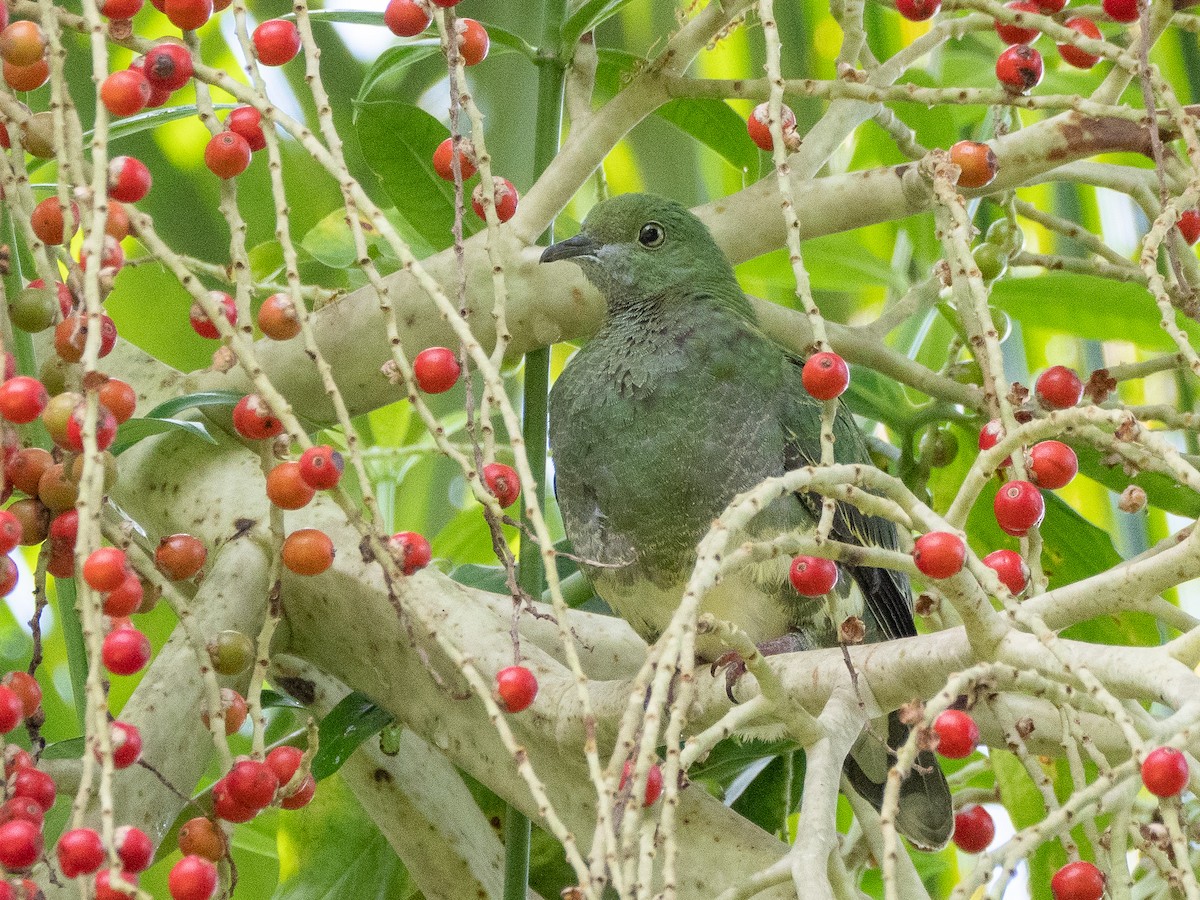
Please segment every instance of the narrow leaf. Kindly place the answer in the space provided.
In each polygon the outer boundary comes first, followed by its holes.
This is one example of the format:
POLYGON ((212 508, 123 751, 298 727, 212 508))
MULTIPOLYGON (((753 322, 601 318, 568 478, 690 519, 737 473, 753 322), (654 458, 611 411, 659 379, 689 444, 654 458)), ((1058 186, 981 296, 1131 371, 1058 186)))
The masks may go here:
POLYGON ((358 746, 393 721, 393 717, 360 692, 355 692, 348 695, 324 717, 319 728, 319 749, 313 761, 312 772, 317 780, 324 779, 338 770, 358 746))
POLYGON ((185 420, 161 418, 135 418, 127 421, 120 427, 117 438, 110 450, 115 455, 119 455, 140 441, 152 436, 174 430, 187 432, 211 444, 218 443, 203 423, 185 420))
POLYGON ((245 395, 232 391, 211 391, 188 394, 163 402, 146 414, 145 418, 163 419, 175 417, 179 412, 192 408, 199 408, 209 406, 233 406, 245 395))

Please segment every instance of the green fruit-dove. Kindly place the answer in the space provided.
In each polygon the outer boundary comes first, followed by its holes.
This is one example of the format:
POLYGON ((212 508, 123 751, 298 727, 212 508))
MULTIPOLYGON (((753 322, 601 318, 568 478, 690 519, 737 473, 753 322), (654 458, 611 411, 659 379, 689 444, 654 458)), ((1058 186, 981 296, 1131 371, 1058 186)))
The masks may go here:
MULTIPOLYGON (((696 560, 696 546, 735 495, 784 472, 820 461, 821 403, 806 393, 801 377, 803 360, 765 336, 730 266, 703 223, 677 202, 650 195, 627 194, 596 204, 577 236, 546 248, 540 261, 570 260, 603 294, 607 308, 601 330, 576 354, 553 386, 550 398, 550 440, 555 466, 557 496, 567 534, 583 564, 598 594, 646 640, 655 640, 674 614, 696 560)), ((700 610, 737 624, 768 652, 838 646, 839 625, 849 616, 861 616, 869 642, 914 636, 911 593, 905 575, 888 570, 842 565, 834 591, 825 599, 801 597, 789 586, 787 558, 746 566, 726 576, 707 593, 700 610)), ((898 829, 921 848, 943 847, 951 833, 953 816, 949 790, 934 757, 926 750, 902 786, 898 829)), ((784 532, 811 530, 820 516, 820 498, 795 492, 778 499, 753 518, 746 538, 765 539, 784 532)), ((858 739, 845 770, 856 790, 879 808, 889 760, 887 749, 868 732, 858 739)), ((831 537, 846 542, 896 549, 894 525, 839 503, 831 537)), ((834 425, 834 455, 840 463, 870 463, 864 440, 847 409, 840 407, 834 425)), ((724 650, 713 637, 698 638, 698 655, 714 662, 724 650)), ((887 730, 893 746, 908 733, 893 713, 887 730)))

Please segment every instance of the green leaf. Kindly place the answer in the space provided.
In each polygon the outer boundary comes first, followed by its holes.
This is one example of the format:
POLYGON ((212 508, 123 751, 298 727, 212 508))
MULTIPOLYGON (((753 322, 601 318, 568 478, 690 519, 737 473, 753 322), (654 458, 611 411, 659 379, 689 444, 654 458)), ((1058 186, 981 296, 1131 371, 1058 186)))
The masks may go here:
MULTIPOLYGON (((399 213, 433 249, 443 249, 451 245, 454 216, 454 186, 438 177, 432 166, 432 153, 448 134, 446 128, 432 116, 415 106, 393 101, 370 101, 357 104, 355 122, 363 155, 394 203, 399 213)), ((463 220, 464 235, 477 231, 480 225, 473 216, 463 220)))
POLYGON ((393 721, 393 717, 360 692, 353 692, 336 705, 324 718, 319 727, 319 749, 313 760, 312 773, 317 780, 324 779, 338 770, 358 746, 393 721))
POLYGON ((1200 499, 1195 492, 1167 476, 1152 472, 1141 472, 1131 479, 1120 465, 1110 466, 1101 462, 1101 453, 1091 446, 1073 445, 1079 461, 1079 469, 1081 473, 1118 493, 1130 484, 1138 485, 1146 491, 1149 503, 1153 506, 1168 512, 1193 519, 1200 518, 1200 499))
MULTIPOLYGON (((1161 315, 1151 295, 1144 286, 1079 274, 1049 273, 1029 278, 1013 277, 1000 279, 992 286, 991 301, 1028 327, 1034 326, 1067 333, 1083 339, 1110 340, 1117 336, 1147 349, 1174 350, 1176 345, 1159 325, 1161 315)), ((1200 337, 1200 325, 1176 314, 1175 322, 1188 333, 1194 344, 1200 337)))
POLYGON ((323 783, 303 815, 278 816, 278 835, 280 880, 271 900, 339 900, 350 896, 358 900, 406 900, 418 892, 402 862, 341 780, 334 777, 323 783))
MULTIPOLYGON (((196 104, 181 105, 157 108, 124 118, 109 125, 108 138, 110 142, 155 128, 169 122, 194 117, 198 112, 196 104)), ((236 108, 237 104, 225 103, 213 103, 212 108, 218 111, 236 108)), ((83 140, 86 145, 92 140, 93 134, 92 130, 88 130, 83 133, 83 140)))
POLYGON ((203 423, 193 421, 165 418, 147 418, 132 418, 121 425, 116 439, 110 450, 115 455, 119 455, 140 441, 152 436, 176 430, 187 432, 213 445, 218 443, 203 423))
POLYGON ((53 743, 46 746, 41 755, 42 759, 56 760, 81 759, 86 745, 84 737, 78 737, 53 743))
POLYGON ((198 408, 210 406, 234 406, 245 394, 232 391, 210 391, 183 395, 163 402, 147 413, 145 417, 159 419, 172 418, 182 411, 192 408, 198 408))
MULTIPOLYGON (((744 120, 723 101, 704 98, 674 99, 656 109, 656 114, 716 152, 738 171, 746 171, 751 180, 757 177, 762 156, 748 134, 744 120)), ((604 95, 614 95, 621 89, 623 80, 647 64, 645 58, 632 54, 603 48, 600 52, 596 77, 597 93, 604 95)))
POLYGON ((424 39, 403 43, 389 48, 380 54, 365 74, 355 101, 356 104, 365 102, 376 89, 394 80, 399 81, 413 64, 440 52, 440 46, 437 39, 424 39))
POLYGON ((262 708, 284 708, 305 709, 304 705, 294 698, 289 695, 268 689, 264 689, 261 693, 260 701, 262 708))
POLYGON ((569 52, 576 45, 583 34, 593 30, 599 25, 616 14, 631 1, 629 0, 586 0, 576 12, 572 14, 564 24, 562 29, 563 45, 569 52))
POLYGON ((689 780, 703 780, 726 786, 749 766, 758 760, 777 757, 796 748, 796 744, 791 741, 782 740, 776 741, 744 740, 737 738, 727 738, 716 745, 703 762, 693 765, 688 772, 689 780))

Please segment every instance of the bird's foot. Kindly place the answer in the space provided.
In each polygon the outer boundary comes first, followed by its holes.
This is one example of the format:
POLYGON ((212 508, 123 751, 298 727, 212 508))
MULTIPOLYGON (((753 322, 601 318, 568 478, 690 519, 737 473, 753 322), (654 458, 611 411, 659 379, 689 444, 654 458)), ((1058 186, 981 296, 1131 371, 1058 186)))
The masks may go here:
MULTIPOLYGON (((726 695, 733 704, 739 702, 734 695, 734 687, 747 671, 747 661, 738 651, 728 651, 712 663, 711 673, 714 677, 720 669, 725 668, 726 687, 726 695)), ((755 644, 758 654, 764 657, 808 649, 808 644, 800 634, 789 633, 776 638, 755 644)))

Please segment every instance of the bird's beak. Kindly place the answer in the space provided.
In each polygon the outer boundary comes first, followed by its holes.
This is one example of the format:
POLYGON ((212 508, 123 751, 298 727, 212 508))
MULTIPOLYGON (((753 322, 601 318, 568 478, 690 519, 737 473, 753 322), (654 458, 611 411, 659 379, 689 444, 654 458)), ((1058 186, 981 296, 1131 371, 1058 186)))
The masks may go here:
POLYGON ((548 246, 541 255, 540 262, 544 263, 587 256, 588 257, 595 257, 599 247, 595 240, 585 233, 581 233, 574 237, 548 246))

